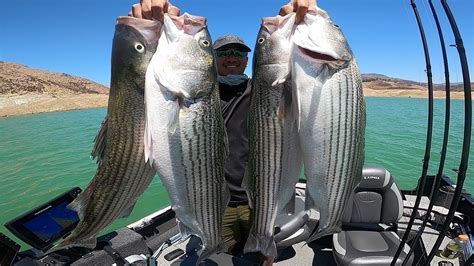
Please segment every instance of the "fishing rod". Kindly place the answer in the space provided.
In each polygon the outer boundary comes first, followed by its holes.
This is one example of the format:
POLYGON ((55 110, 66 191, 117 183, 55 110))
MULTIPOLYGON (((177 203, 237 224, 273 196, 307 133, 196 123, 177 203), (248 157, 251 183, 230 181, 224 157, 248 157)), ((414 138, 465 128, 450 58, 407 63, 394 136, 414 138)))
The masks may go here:
POLYGON ((410 250, 403 262, 402 265, 406 265, 411 255, 414 251, 419 242, 418 241, 425 229, 426 225, 428 221, 434 205, 435 200, 438 196, 439 189, 441 182, 446 158, 450 120, 450 86, 449 67, 446 50, 445 43, 441 26, 438 17, 437 13, 433 4, 431 0, 429 0, 430 8, 437 27, 438 34, 442 52, 444 69, 445 81, 445 117, 444 132, 441 153, 438 171, 431 189, 430 197, 430 201, 425 216, 418 232, 416 236, 413 241, 414 245, 410 250))
POLYGON ((468 65, 464 45, 458 28, 452 13, 446 0, 441 0, 442 5, 448 19, 455 38, 455 43, 459 56, 462 70, 464 91, 465 114, 464 125, 464 134, 462 151, 454 196, 445 222, 441 231, 432 249, 425 262, 428 263, 433 259, 447 232, 449 226, 452 221, 461 197, 461 194, 464 183, 468 164, 472 125, 472 107, 471 88, 468 65))
POLYGON ((418 185, 418 189, 416 198, 415 202, 410 219, 405 232, 403 236, 400 244, 391 263, 391 266, 394 266, 399 257, 401 252, 404 248, 415 219, 421 200, 424 191, 429 163, 430 154, 432 138, 433 120, 433 88, 431 66, 428 46, 421 19, 419 15, 417 7, 414 0, 410 0, 411 5, 415 15, 422 40, 426 64, 426 71, 428 82, 428 120, 425 151, 423 162, 422 174, 418 185))

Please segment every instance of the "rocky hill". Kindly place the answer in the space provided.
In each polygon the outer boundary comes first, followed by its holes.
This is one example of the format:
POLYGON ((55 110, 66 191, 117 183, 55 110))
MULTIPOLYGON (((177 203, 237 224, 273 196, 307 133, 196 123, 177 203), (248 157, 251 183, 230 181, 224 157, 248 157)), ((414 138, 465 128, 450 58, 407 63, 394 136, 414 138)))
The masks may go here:
POLYGON ((86 79, 74 76, 64 73, 55 73, 42 70, 34 69, 19 64, 0 61, 0 95, 13 95, 36 94, 44 94, 57 96, 62 95, 93 94, 108 94, 109 88, 86 79))
MULTIPOLYGON (((377 90, 427 90, 427 83, 425 83, 402 79, 389 77, 384 75, 372 73, 362 74, 364 88, 372 89, 377 90)), ((458 82, 456 83, 451 83, 451 88, 450 88, 452 92, 463 92, 463 84, 458 82)), ((445 91, 445 83, 441 84, 433 84, 434 91, 445 91)), ((471 83, 471 90, 473 87, 474 83, 471 83)))

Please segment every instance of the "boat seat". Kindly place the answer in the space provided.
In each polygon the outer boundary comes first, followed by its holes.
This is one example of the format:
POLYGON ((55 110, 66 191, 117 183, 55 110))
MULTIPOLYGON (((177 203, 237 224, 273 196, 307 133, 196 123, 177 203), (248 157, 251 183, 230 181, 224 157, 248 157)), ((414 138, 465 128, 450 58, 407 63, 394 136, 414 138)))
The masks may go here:
MULTIPOLYGON (((343 230, 339 233, 333 234, 334 255, 336 262, 340 265, 390 265, 395 254, 401 242, 401 240, 395 231, 384 230, 388 225, 394 224, 402 217, 403 211, 403 205, 402 196, 390 173, 385 169, 381 167, 364 167, 363 172, 363 177, 361 181, 354 191, 352 203, 348 207, 343 215, 343 230)), ((410 250, 409 246, 406 244, 395 265, 401 265, 410 250)), ((407 265, 411 265, 413 260, 413 254, 408 261, 407 265)))

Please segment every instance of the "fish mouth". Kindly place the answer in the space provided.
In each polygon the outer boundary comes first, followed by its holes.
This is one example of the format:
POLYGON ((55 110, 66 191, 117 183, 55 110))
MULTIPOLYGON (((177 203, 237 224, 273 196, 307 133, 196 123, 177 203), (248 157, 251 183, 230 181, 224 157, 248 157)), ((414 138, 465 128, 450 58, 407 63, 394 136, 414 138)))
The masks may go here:
POLYGON ((302 53, 303 54, 309 57, 317 60, 328 61, 336 61, 340 59, 334 57, 334 56, 327 54, 329 53, 324 53, 310 50, 302 47, 301 46, 297 46, 298 48, 302 53))
POLYGON ((185 33, 193 36, 199 32, 203 29, 207 27, 207 20, 205 17, 199 16, 190 15, 189 13, 185 13, 180 16, 169 15, 170 18, 173 22, 179 29, 184 31, 185 33))
POLYGON ((158 40, 160 36, 160 32, 162 27, 162 23, 158 21, 154 21, 145 19, 141 19, 127 16, 119 16, 116 21, 116 25, 122 25, 127 26, 131 28, 147 42, 152 43, 158 40))

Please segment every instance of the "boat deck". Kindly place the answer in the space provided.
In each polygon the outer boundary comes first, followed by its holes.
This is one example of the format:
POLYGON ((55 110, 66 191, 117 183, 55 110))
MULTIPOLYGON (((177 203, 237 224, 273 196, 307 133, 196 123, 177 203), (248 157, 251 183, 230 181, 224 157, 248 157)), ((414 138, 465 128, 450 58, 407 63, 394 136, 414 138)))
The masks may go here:
MULTIPOLYGON (((331 241, 332 237, 327 237, 321 240, 313 242, 308 245, 304 243, 299 243, 279 251, 279 256, 274 265, 294 266, 297 265, 336 265, 333 256, 331 245, 331 241)), ((157 259, 157 265, 195 265, 198 257, 196 248, 199 244, 199 240, 193 237, 186 240, 172 245, 164 250, 163 254, 157 259), (170 254, 175 253, 178 249, 186 252, 172 260, 167 260, 166 257, 170 254)), ((261 265, 258 261, 256 254, 247 254, 239 256, 233 256, 225 253, 221 253, 212 256, 204 261, 203 265, 261 265)))
MULTIPOLYGON (((304 265, 336 265, 333 254, 332 239, 332 235, 308 244, 304 243, 299 243, 287 248, 279 250, 279 256, 274 264, 287 266, 304 265)), ((197 258, 199 239, 195 238, 190 239, 176 243, 165 249, 161 256, 157 260, 157 265, 195 265, 197 258), (172 260, 166 260, 165 257, 169 254, 174 252, 179 249, 186 252, 172 260)), ((414 265, 418 265, 421 258, 421 251, 430 252, 439 234, 438 227, 444 222, 439 218, 439 214, 446 214, 448 210, 442 207, 436 206, 435 209, 436 214, 433 214, 422 236, 422 245, 415 250, 414 255, 414 265)), ((236 256, 221 253, 212 256, 203 263, 203 265, 260 265, 255 254, 236 256)), ((405 202, 404 215, 398 223, 398 229, 397 234, 402 237, 409 221, 414 200, 414 196, 407 196, 405 202)), ((423 197, 416 219, 408 239, 409 244, 413 243, 413 239, 422 223, 422 219, 426 213, 429 202, 428 197, 423 197)), ((459 259, 447 260, 439 257, 439 250, 430 265, 437 265, 442 261, 448 261, 456 265, 463 265, 459 259)), ((445 236, 441 248, 445 246, 451 240, 445 236)))

